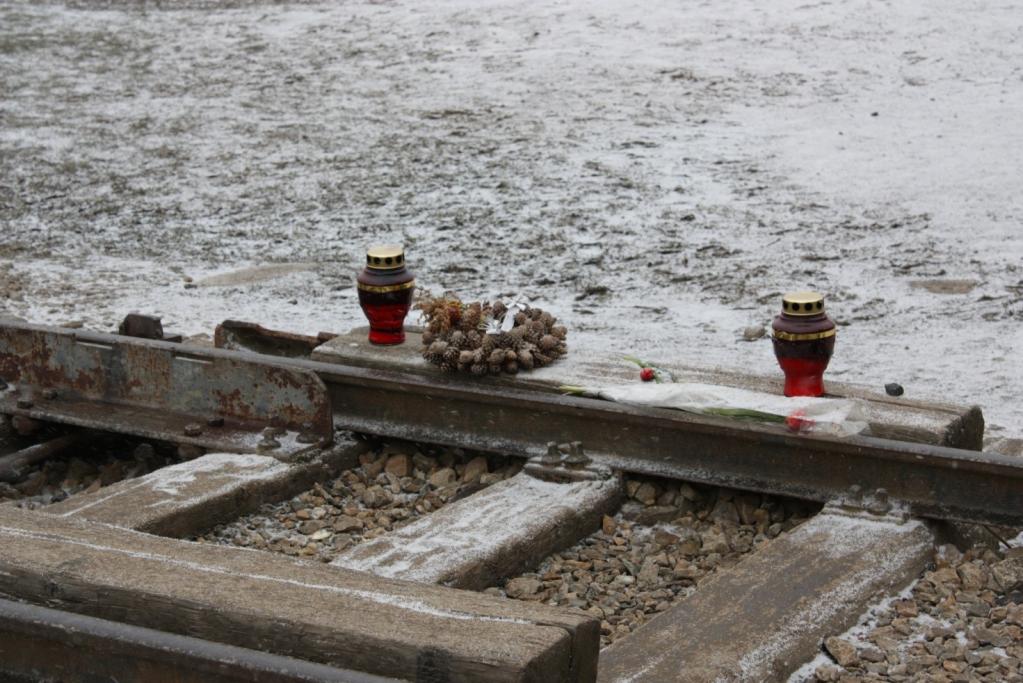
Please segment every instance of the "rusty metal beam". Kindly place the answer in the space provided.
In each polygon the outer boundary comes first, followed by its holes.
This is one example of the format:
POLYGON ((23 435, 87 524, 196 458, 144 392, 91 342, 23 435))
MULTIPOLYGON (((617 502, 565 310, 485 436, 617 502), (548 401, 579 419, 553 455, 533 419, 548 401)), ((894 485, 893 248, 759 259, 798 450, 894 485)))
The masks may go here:
POLYGON ((219 452, 255 452, 265 440, 274 454, 295 453, 332 440, 332 423, 329 399, 324 385, 313 372, 268 361, 265 357, 189 347, 162 341, 6 322, 0 325, 0 377, 7 386, 0 393, 0 413, 194 445, 219 452), (260 433, 269 426, 275 431, 271 439, 264 439, 260 433))

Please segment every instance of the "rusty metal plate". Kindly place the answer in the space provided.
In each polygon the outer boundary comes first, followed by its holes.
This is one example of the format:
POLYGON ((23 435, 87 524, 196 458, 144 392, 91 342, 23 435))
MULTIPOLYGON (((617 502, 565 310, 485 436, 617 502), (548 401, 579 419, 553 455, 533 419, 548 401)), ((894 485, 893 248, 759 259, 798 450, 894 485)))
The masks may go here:
POLYGON ((330 442, 332 434, 331 403, 323 382, 311 371, 271 363, 247 355, 91 332, 64 330, 5 321, 0 324, 0 377, 7 386, 0 390, 0 412, 44 420, 188 444, 223 452, 252 452, 263 449, 269 454, 287 454, 330 442), (265 439, 261 432, 268 427, 274 427, 273 439, 265 439))

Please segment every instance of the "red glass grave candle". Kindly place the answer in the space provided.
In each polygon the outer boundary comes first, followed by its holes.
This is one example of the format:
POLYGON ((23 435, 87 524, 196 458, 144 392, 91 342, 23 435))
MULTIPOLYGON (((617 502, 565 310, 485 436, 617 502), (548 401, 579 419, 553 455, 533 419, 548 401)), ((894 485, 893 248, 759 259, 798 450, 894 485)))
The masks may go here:
POLYGON ((385 345, 402 344, 405 339, 403 323, 411 305, 413 290, 415 283, 413 274, 407 270, 404 251, 402 245, 377 245, 367 251, 366 266, 357 277, 359 301, 363 311, 370 323, 369 339, 371 343, 385 345))
POLYGON ((823 374, 833 353, 836 330, 835 323, 825 313, 823 295, 815 292, 796 292, 784 294, 781 314, 775 318, 772 324, 774 353, 785 376, 784 392, 786 396, 819 396, 824 393, 823 374))

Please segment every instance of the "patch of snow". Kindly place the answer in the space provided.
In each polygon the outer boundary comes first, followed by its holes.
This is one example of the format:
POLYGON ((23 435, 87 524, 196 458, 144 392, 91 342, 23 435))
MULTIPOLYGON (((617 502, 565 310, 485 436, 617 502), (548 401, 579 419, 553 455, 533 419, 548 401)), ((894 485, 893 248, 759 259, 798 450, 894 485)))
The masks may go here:
MULTIPOLYGON (((190 461, 180 463, 160 469, 142 478, 152 490, 175 496, 179 496, 181 487, 195 482, 197 475, 219 474, 230 479, 260 479, 282 473, 287 470, 289 466, 271 457, 252 454, 210 453, 190 461)), ((203 480, 208 480, 209 476, 204 476, 203 480)))
POLYGON ((163 316, 166 330, 207 334, 226 317, 299 332, 341 331, 364 322, 352 283, 368 242, 403 242, 421 284, 473 298, 520 292, 567 323, 572 354, 599 358, 628 353, 656 362, 669 348, 692 366, 725 367, 760 374, 777 372, 769 341, 740 342, 743 327, 769 324, 784 290, 820 288, 841 328, 828 377, 876 387, 898 380, 912 399, 933 398, 983 406, 991 434, 1020 435, 1022 427, 1023 344, 1023 195, 1018 190, 1023 128, 1006 124, 1023 105, 1018 7, 993 0, 817 3, 744 0, 729 3, 491 2, 431 1, 135 11, 14 2, 0 5, 0 77, 4 84, 0 138, 0 285, 4 311, 44 324, 79 319, 89 328, 110 330, 132 310, 163 316), (184 282, 237 269, 315 261, 316 271, 234 286, 186 289, 184 282), (974 280, 973 291, 942 294, 917 286, 919 280, 974 280))
MULTIPOLYGON (((839 558, 862 552, 867 552, 882 538, 886 536, 912 534, 924 524, 917 519, 903 520, 868 515, 858 516, 843 514, 821 513, 808 520, 793 532, 803 536, 810 534, 813 547, 822 550, 828 557, 839 558)), ((886 567, 879 564, 879 571, 883 571, 886 567)))

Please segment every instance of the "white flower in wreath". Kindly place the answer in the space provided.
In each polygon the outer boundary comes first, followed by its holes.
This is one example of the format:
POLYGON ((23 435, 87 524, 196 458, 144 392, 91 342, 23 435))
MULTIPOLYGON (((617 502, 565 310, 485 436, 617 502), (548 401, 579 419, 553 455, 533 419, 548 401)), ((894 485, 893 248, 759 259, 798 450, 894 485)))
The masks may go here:
POLYGON ((514 326, 515 317, 518 312, 527 310, 529 307, 529 300, 525 297, 520 295, 513 298, 510 302, 506 302, 507 310, 499 330, 506 333, 511 330, 514 326))
POLYGON ((486 335, 498 335, 502 330, 502 323, 491 317, 489 317, 483 322, 486 335))

